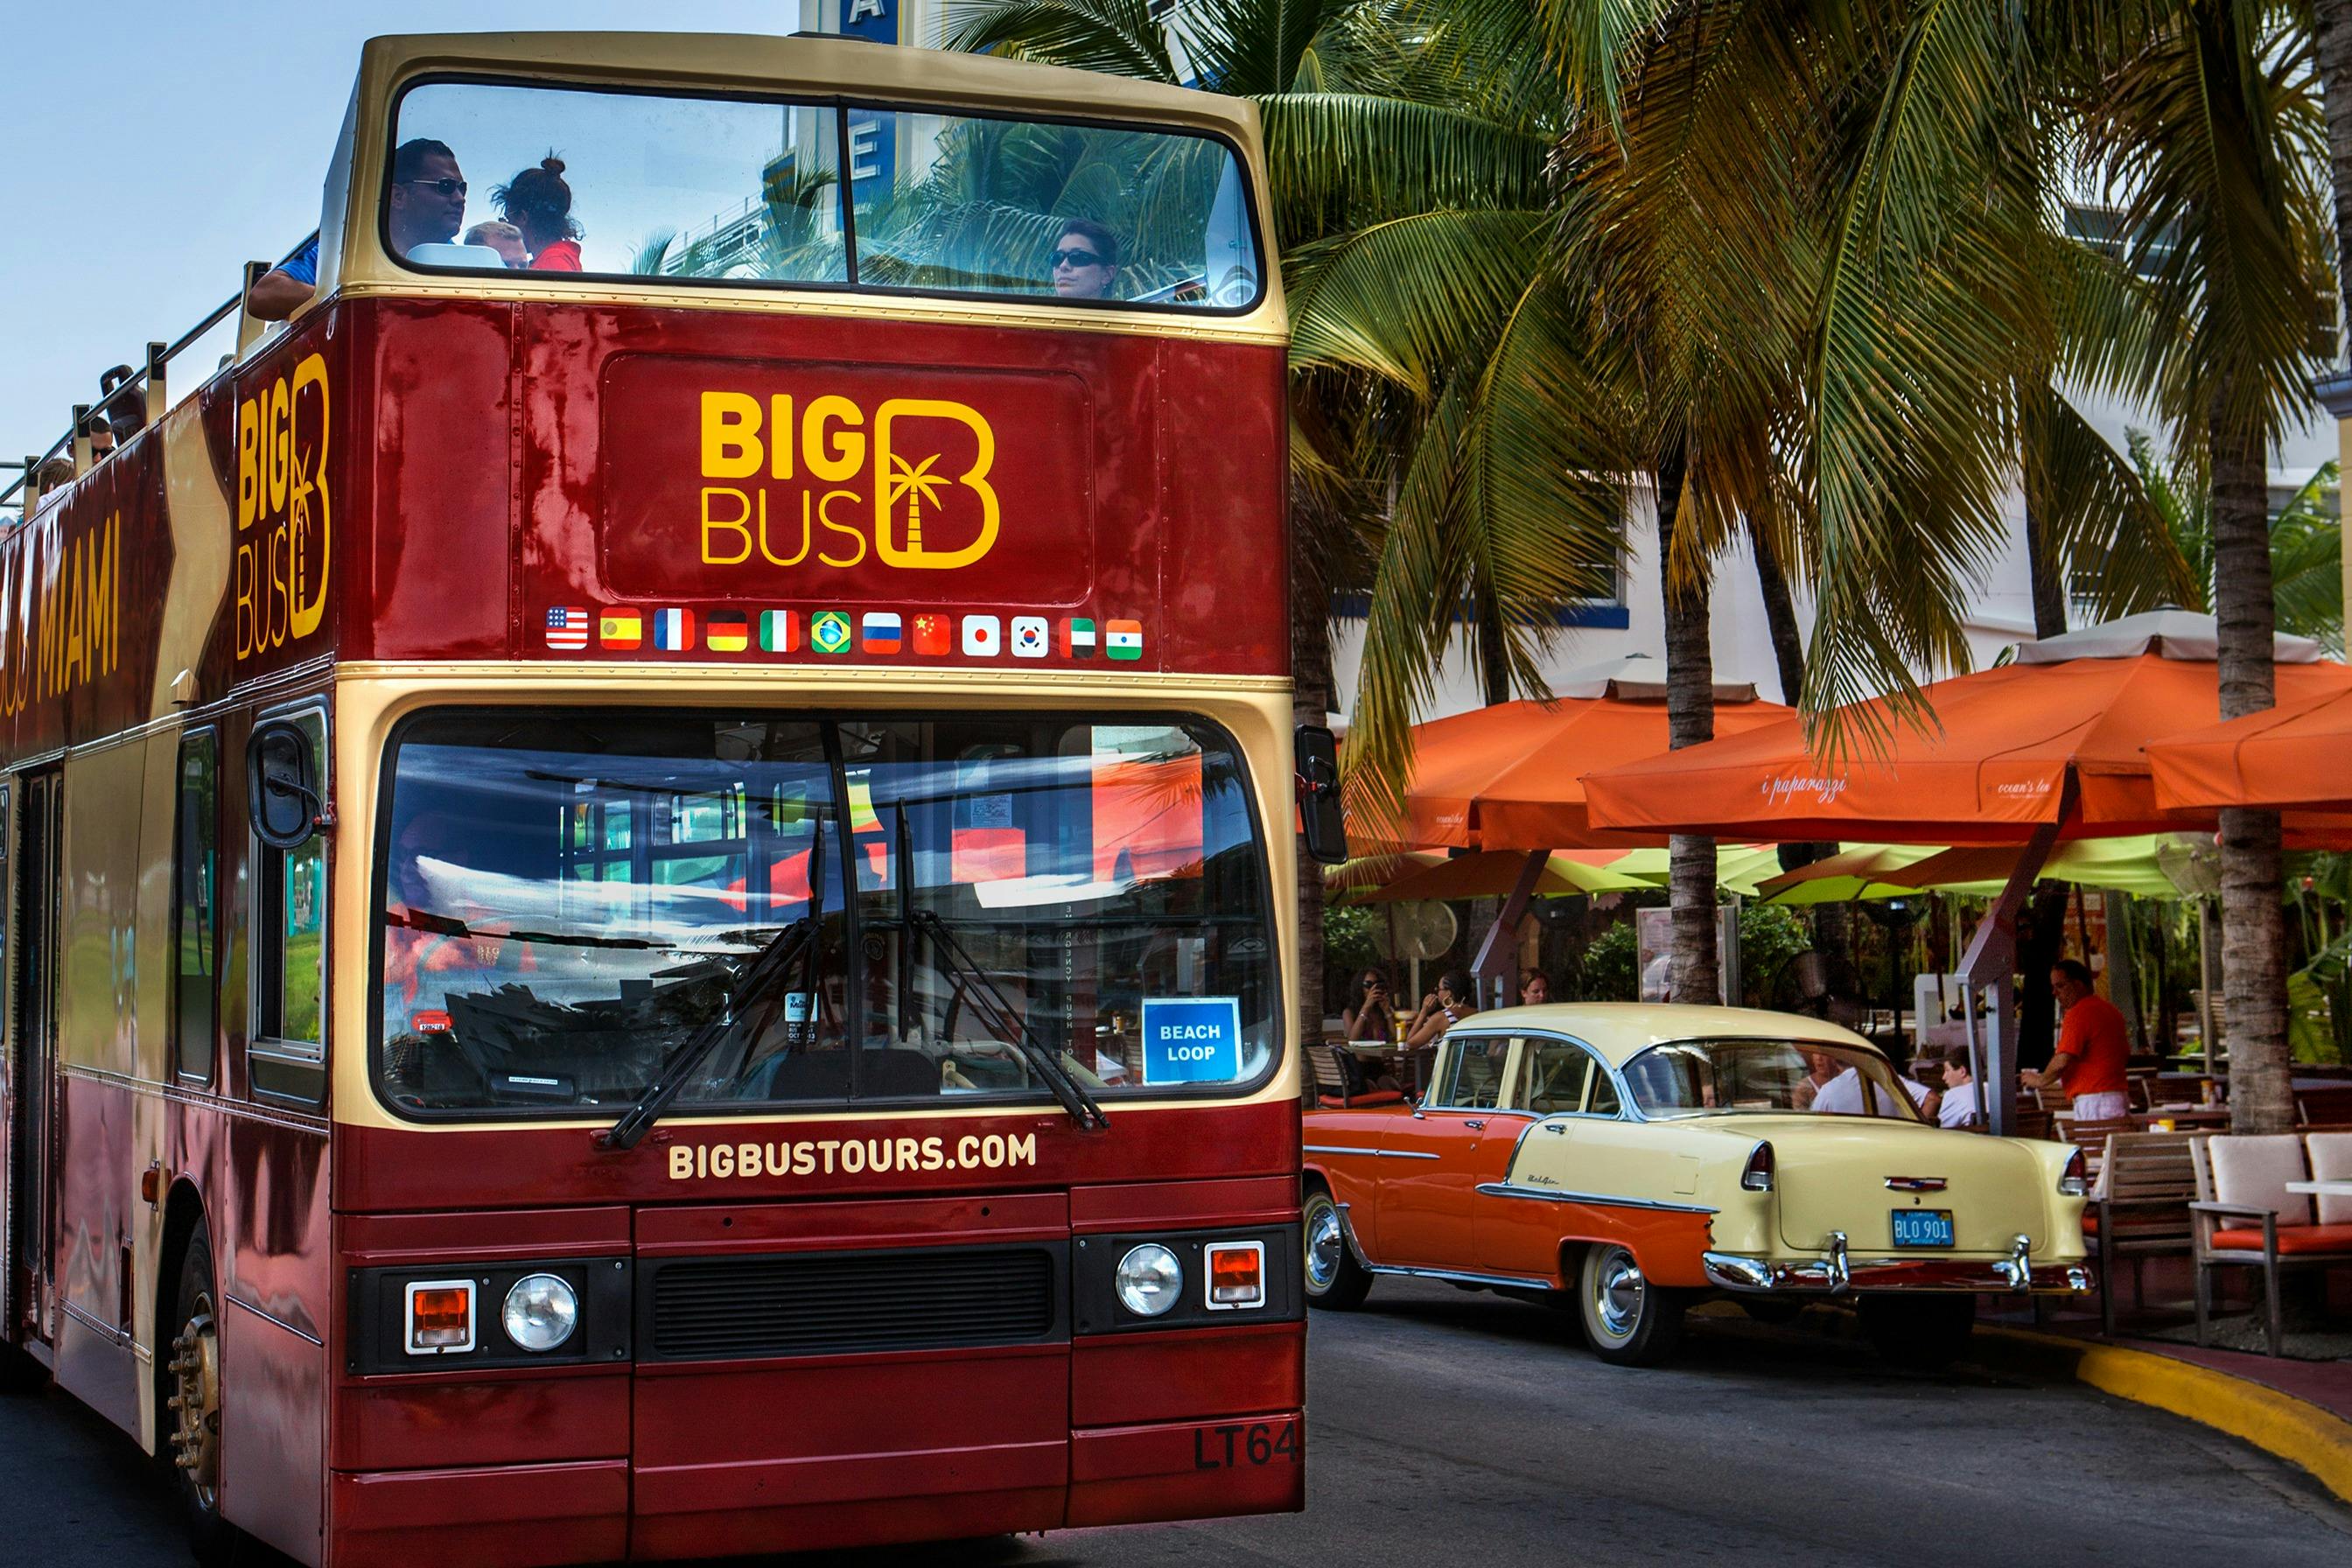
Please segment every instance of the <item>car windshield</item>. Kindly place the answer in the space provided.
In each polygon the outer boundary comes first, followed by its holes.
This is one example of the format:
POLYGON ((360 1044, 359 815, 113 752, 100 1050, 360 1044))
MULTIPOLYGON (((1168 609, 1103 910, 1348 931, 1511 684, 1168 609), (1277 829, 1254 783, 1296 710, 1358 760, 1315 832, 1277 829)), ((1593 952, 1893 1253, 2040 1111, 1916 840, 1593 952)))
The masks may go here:
POLYGON ((1276 994, 1263 858, 1239 759, 1223 731, 1202 721, 1159 716, 969 715, 934 718, 510 710, 431 713, 407 722, 395 741, 381 883, 379 1069, 386 1099, 407 1112, 559 1112, 630 1105, 706 1025, 724 1027, 674 1106, 949 1096, 1040 1099, 1042 1053, 1098 1097, 1251 1082, 1272 1068, 1276 994))
POLYGON ((1241 164, 1225 142, 1177 130, 942 113, 882 106, 435 79, 413 87, 400 98, 382 212, 386 246, 410 267, 779 286, 829 286, 1025 297, 1075 305, 1199 310, 1247 309, 1262 294, 1259 247, 1241 164))
POLYGON ((1869 1049, 1813 1042, 1757 1038, 1678 1041, 1652 1047, 1633 1058, 1622 1070, 1632 1097, 1643 1115, 1653 1118, 1748 1112, 1838 1114, 1919 1121, 1917 1102, 1926 1091, 1898 1079, 1885 1058, 1869 1049))

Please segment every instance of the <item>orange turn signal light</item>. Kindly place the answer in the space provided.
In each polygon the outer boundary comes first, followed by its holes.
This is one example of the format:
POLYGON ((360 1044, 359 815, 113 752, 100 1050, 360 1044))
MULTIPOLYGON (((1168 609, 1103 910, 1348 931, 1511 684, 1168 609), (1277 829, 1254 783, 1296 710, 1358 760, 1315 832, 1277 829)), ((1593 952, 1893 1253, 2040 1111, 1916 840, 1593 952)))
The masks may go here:
POLYGON ((1213 1243, 1205 1248, 1207 1305, 1210 1310, 1240 1310, 1265 1305, 1265 1247, 1263 1242, 1213 1243))
POLYGON ((412 1355, 457 1353, 473 1350, 476 1341, 474 1281, 468 1280, 416 1281, 406 1286, 405 1351, 412 1355))
POLYGON ((411 1014, 411 1028, 418 1034, 451 1033, 455 1027, 452 1016, 447 1011, 439 1009, 423 1009, 411 1014))

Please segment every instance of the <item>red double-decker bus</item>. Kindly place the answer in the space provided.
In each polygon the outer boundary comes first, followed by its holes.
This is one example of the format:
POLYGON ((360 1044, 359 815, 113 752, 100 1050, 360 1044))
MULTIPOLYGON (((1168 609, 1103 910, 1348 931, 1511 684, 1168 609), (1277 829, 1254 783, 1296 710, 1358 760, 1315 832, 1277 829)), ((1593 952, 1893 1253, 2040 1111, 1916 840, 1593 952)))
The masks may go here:
POLYGON ((1297 1116, 1286 1030, 1297 769, 1286 651, 1284 325, 1254 115, 1234 100, 969 57, 767 37, 478 37, 371 42, 327 177, 313 290, 282 326, 243 318, 235 362, 173 404, 156 355, 144 430, 30 491, 0 554, 0 724, 6 817, 5 1344, 173 1464, 203 1554, 250 1533, 307 1563, 556 1563, 703 1555, 1297 1509, 1304 1496, 1297 1116))

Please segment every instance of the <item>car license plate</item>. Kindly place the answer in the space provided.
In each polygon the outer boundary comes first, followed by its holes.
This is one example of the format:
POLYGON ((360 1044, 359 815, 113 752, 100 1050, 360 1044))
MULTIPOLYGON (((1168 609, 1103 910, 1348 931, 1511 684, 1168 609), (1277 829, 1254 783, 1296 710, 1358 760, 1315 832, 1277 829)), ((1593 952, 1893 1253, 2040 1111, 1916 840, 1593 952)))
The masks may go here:
POLYGON ((1898 1247, 1950 1247, 1955 1244, 1954 1226, 1951 1211, 1940 1209, 1896 1209, 1892 1212, 1894 1245, 1898 1247))

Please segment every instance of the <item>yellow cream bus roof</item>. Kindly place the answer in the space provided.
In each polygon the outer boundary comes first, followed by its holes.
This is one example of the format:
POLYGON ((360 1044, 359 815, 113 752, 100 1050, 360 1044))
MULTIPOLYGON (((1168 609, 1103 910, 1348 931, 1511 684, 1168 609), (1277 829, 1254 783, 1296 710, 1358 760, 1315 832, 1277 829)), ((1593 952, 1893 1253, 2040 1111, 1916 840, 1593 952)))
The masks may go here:
POLYGON ((956 317, 1091 330, 1281 342, 1286 328, 1255 106, 1234 97, 1090 72, 973 55, 830 37, 647 33, 485 33, 382 37, 369 41, 326 183, 320 272, 322 286, 343 292, 580 299, 583 285, 521 271, 506 278, 429 279, 398 266, 379 244, 373 218, 376 175, 387 160, 391 103, 403 84, 421 77, 452 73, 633 88, 852 98, 932 109, 970 108, 1003 113, 1146 122, 1222 136, 1239 147, 1249 175, 1269 276, 1259 305, 1240 318, 1094 311, 1081 320, 1032 305, 967 300, 913 300, 725 293, 650 280, 643 286, 602 282, 588 286, 593 294, 658 304, 956 317))

